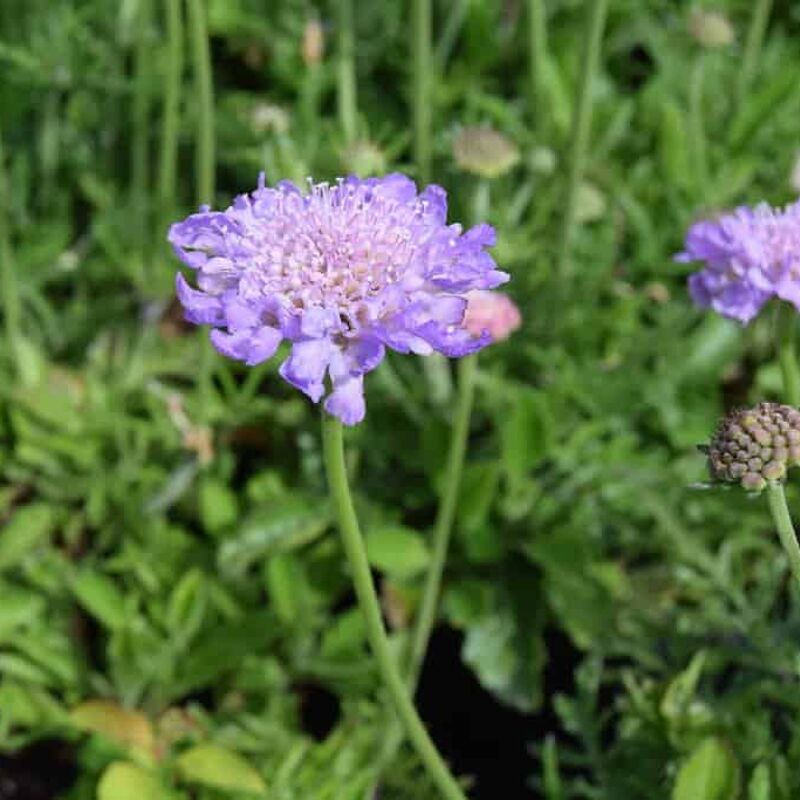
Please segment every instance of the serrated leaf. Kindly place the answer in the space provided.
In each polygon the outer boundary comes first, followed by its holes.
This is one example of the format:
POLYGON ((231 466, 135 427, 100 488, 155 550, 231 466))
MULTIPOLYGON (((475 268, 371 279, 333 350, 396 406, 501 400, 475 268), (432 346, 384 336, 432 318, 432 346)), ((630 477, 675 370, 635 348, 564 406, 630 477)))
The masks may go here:
POLYGON ((224 747, 213 744, 199 744, 182 753, 177 762, 179 772, 185 781, 224 790, 252 792, 262 794, 267 788, 261 776, 250 763, 237 753, 224 747))
POLYGON ((158 778, 151 772, 133 763, 122 761, 111 762, 103 773, 98 783, 97 800, 160 800, 167 797, 167 793, 158 778))

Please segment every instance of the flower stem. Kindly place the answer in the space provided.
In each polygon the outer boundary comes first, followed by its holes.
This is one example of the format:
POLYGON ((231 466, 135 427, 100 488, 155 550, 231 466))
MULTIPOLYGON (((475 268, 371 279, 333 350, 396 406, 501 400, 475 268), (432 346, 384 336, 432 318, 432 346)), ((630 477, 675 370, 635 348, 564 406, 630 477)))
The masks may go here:
POLYGON ((783 485, 778 482, 768 484, 767 493, 770 510, 782 545, 788 559, 793 575, 800 585, 800 549, 787 505, 783 485))
POLYGON ((744 54, 737 84, 737 98, 739 105, 743 103, 748 90, 753 78, 760 55, 772 5, 772 0, 755 0, 750 23, 746 39, 744 54))
POLYGON ((139 227, 140 241, 144 242, 147 230, 147 206, 149 117, 150 113, 151 72, 153 57, 150 45, 152 6, 151 0, 143 0, 138 6, 137 29, 137 38, 135 50, 134 89, 131 111, 132 144, 131 149, 131 192, 136 220, 139 227))
POLYGON ((2 305, 6 338, 20 373, 23 368, 20 351, 21 325, 21 306, 11 239, 9 212, 9 201, 11 196, 7 181, 2 133, 0 130, 0 295, 2 295, 2 305))
POLYGON ((429 182, 431 174, 432 152, 431 132, 432 122, 432 72, 433 68, 432 47, 432 13, 431 0, 413 0, 412 13, 413 112, 414 154, 417 170, 417 177, 421 183, 429 182))
POLYGON ((591 125, 592 101, 592 88, 598 63, 607 10, 607 0, 592 0, 586 22, 584 52, 576 102, 573 114, 571 142, 569 153, 568 175, 557 263, 557 273, 561 278, 569 277, 573 270, 570 258, 571 246, 575 231, 578 193, 583 172, 591 125))
POLYGON ((351 145, 356 138, 357 126, 356 75, 355 62, 355 45, 353 0, 337 0, 338 59, 337 84, 337 94, 338 114, 344 137, 346 143, 351 145))
POLYGON ((195 76, 198 106, 197 151, 197 190, 199 202, 213 204, 215 173, 214 107, 210 52, 204 0, 187 0, 188 7, 194 72, 195 76))
POLYGON ((800 370, 798 366, 796 347, 796 312, 792 306, 782 301, 777 309, 777 342, 778 356, 783 380, 784 398, 788 404, 796 407, 800 405, 800 370))
POLYGON ((692 153, 698 191, 702 193, 708 185, 708 169, 707 142, 703 117, 704 99, 704 73, 705 62, 704 55, 701 51, 697 56, 692 67, 689 85, 689 128, 692 153))
POLYGON ((529 76, 529 84, 530 104, 535 128, 541 129, 545 111, 543 86, 544 82, 547 58, 547 39, 545 5, 543 0, 528 0, 527 4, 529 76))
POLYGON ((393 705, 409 739, 431 778, 447 800, 467 800, 464 794, 435 747, 419 717, 403 681, 388 643, 363 541, 351 497, 345 468, 342 425, 340 421, 323 413, 322 434, 325 465, 331 495, 334 503, 343 544, 350 566, 356 595, 365 621, 368 639, 380 673, 393 705))
MULTIPOLYGON (((215 189, 214 102, 210 51, 205 9, 205 0, 187 0, 192 52, 193 65, 198 101, 198 124, 196 136, 197 191, 198 203, 213 204, 215 189)), ((198 385, 206 412, 211 404, 213 388, 212 375, 214 368, 214 352, 207 335, 202 334, 200 357, 198 385)))
POLYGON ((412 640, 408 666, 407 681, 411 694, 415 692, 430 637, 434 624, 450 537, 455 517, 469 430, 469 426, 474 395, 477 355, 470 355, 459 360, 458 395, 447 463, 444 489, 436 518, 432 543, 432 556, 424 587, 412 640))
POLYGON ((176 187, 181 81, 183 66, 183 23, 180 0, 165 0, 167 40, 168 44, 166 73, 164 83, 163 108, 158 185, 158 193, 161 213, 166 220, 176 202, 176 187))

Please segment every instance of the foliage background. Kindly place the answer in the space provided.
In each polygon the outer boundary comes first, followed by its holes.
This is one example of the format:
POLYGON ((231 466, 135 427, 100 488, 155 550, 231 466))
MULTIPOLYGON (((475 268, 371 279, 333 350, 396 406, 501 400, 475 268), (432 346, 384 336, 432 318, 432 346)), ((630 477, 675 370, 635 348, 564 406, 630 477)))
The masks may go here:
MULTIPOLYGON (((0 748, 11 753, 45 737, 73 742, 77 779, 57 795, 71 800, 262 796, 275 800, 363 799, 374 781, 385 718, 326 503, 315 410, 277 378, 276 361, 248 371, 213 355, 199 332, 182 323, 171 292, 176 263, 164 241, 167 222, 192 210, 213 176, 218 206, 252 185, 261 168, 274 180, 400 169, 414 175, 409 9, 401 0, 356 3, 357 120, 356 140, 348 142, 337 111, 337 14, 333 5, 295 0, 210 0, 207 6, 213 85, 214 176, 202 172, 208 137, 191 25, 171 39, 168 12, 183 4, 148 0, 11 0, 0 5, 0 246, 6 331, 0 352, 0 748), (313 737, 307 718, 308 686, 335 694, 341 710, 331 731, 313 737), (182 50, 175 120, 170 116, 169 70, 182 50), (318 23, 325 50, 317 63, 302 48, 318 23)), ((800 606, 763 505, 734 492, 693 490, 705 471, 694 444, 706 440, 724 407, 781 395, 769 314, 745 330, 692 308, 684 288, 688 267, 671 261, 692 218, 742 202, 786 202, 798 194, 800 10, 794 2, 774 2, 751 80, 743 73, 754 9, 771 3, 717 2, 736 32, 732 44, 706 49, 690 34, 690 4, 665 0, 612 0, 593 92, 594 116, 568 271, 556 269, 588 2, 554 0, 546 5, 547 51, 532 81, 528 15, 535 2, 462 0, 434 4, 433 178, 449 190, 452 219, 472 218, 480 180, 457 169, 451 147, 461 125, 488 124, 510 136, 522 155, 512 172, 491 182, 488 216, 498 231, 497 261, 514 276, 508 289, 524 313, 523 329, 482 356, 469 455, 442 609, 443 621, 463 634, 462 660, 498 702, 530 714, 527 798, 788 800, 799 792, 800 606)), ((446 362, 394 358, 369 381, 369 415, 348 441, 370 551, 396 637, 404 636, 424 571, 452 409, 453 380, 446 362)), ((383 798, 432 798, 410 752, 387 768, 383 798)), ((481 724, 463 708, 451 724, 481 724)), ((475 797, 495 797, 491 785, 477 783, 475 797)))

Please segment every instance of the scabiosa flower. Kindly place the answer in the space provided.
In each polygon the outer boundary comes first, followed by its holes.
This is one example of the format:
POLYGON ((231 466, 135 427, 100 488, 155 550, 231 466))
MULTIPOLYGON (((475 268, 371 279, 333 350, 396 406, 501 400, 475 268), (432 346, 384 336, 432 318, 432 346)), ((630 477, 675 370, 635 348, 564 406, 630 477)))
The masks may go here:
POLYGON ((511 298, 500 292, 480 290, 473 290, 467 294, 467 307, 464 320, 464 326, 475 336, 480 336, 486 332, 494 342, 505 341, 521 324, 521 315, 518 308, 511 298))
POLYGON ((738 483, 748 491, 760 492, 771 482, 782 481, 786 474, 787 469, 800 463, 800 411, 790 406, 762 401, 756 408, 735 410, 721 421, 708 448, 702 448, 707 452, 712 479, 719 482, 738 483))
POLYGON ((691 226, 686 237, 684 251, 675 256, 679 262, 705 262, 705 267, 689 277, 689 290, 693 300, 699 307, 711 307, 720 314, 747 324, 772 296, 791 302, 800 310, 800 201, 783 209, 774 209, 763 202, 754 208, 741 207, 714 220, 703 220, 691 226))
POLYGON ((279 369, 283 378, 317 402, 326 394, 326 375, 330 383, 324 409, 351 426, 364 417, 363 376, 381 363, 387 347, 403 353, 429 354, 435 350, 453 358, 476 351, 492 341, 488 332, 475 337, 463 324, 469 290, 489 290, 509 280, 485 250, 496 242, 493 228, 482 223, 464 232, 459 224, 446 225, 446 192, 433 184, 418 194, 415 184, 405 176, 394 174, 381 178, 343 178, 332 184, 311 184, 306 194, 289 181, 268 189, 261 175, 256 191, 238 197, 224 213, 205 208, 171 227, 168 238, 180 259, 197 273, 197 290, 178 274, 177 291, 189 322, 212 325, 211 341, 220 353, 253 366, 270 358, 284 339, 292 343, 291 353, 279 369))

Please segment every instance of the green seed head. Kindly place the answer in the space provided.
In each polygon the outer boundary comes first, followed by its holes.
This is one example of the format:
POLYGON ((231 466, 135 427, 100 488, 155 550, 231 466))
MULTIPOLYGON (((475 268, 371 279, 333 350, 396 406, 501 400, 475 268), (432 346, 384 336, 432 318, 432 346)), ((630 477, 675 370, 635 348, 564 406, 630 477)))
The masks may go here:
POLYGON ((800 463, 800 411, 790 406, 764 402, 753 408, 735 410, 721 421, 707 450, 710 471, 713 480, 720 482, 737 483, 749 492, 761 492, 768 483, 782 481, 790 467, 800 463))
POLYGON ((463 128, 458 132, 453 143, 453 151, 456 163, 463 170, 487 179, 499 177, 507 172, 516 165, 520 158, 520 153, 515 143, 502 133, 487 126, 472 126, 463 128))

